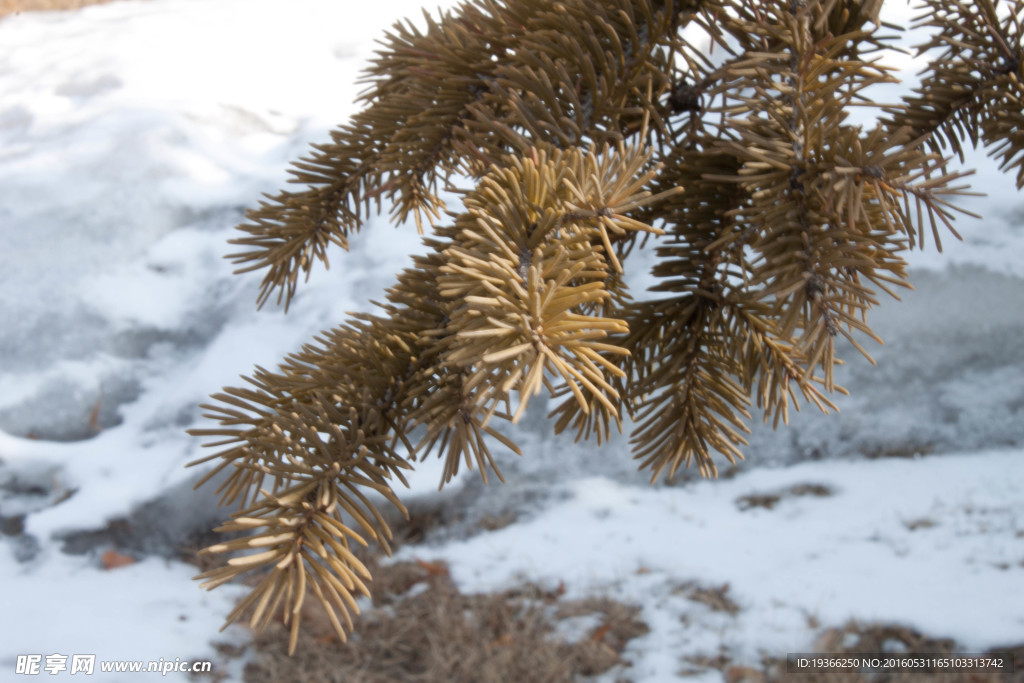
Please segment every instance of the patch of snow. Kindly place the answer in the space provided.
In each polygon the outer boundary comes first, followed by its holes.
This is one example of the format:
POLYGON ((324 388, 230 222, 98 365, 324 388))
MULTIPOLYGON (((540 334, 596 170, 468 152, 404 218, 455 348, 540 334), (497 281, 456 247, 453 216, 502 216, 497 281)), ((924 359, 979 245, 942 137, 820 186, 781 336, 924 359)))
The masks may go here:
POLYGON ((396 559, 415 557, 447 562, 460 591, 496 592, 526 581, 565 586, 567 598, 600 594, 640 606, 652 633, 633 642, 627 652, 640 660, 631 671, 641 680, 667 680, 683 667, 678 656, 727 652, 734 662, 757 666, 761 657, 811 650, 816 633, 813 623, 840 625, 849 620, 895 622, 953 639, 969 653, 1024 640, 1024 598, 1016 588, 1024 572, 1024 502, 1019 494, 1024 476, 1024 452, 1018 449, 915 459, 803 463, 781 468, 749 468, 728 479, 657 488, 625 484, 599 476, 570 481, 571 498, 551 505, 527 521, 433 547, 414 546, 401 550, 396 559), (680 596, 676 588, 686 581, 723 585, 740 610, 733 616, 680 596), (745 496, 783 491, 809 483, 830 491, 827 495, 785 495, 771 508, 741 506, 745 496))

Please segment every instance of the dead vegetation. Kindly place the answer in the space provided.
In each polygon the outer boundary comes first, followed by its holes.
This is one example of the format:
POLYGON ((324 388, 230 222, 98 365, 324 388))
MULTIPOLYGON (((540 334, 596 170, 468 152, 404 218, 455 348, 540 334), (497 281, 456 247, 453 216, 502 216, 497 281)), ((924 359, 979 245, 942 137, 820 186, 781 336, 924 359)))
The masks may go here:
POLYGON ((911 459, 931 455, 936 452, 936 446, 930 443, 920 444, 911 443, 907 444, 899 444, 895 445, 891 444, 869 448, 864 451, 864 456, 869 459, 886 459, 884 458, 911 459))
MULTIPOLYGON (((946 655, 965 652, 953 640, 926 636, 907 626, 898 624, 862 624, 852 620, 842 627, 825 630, 816 642, 816 650, 824 653, 850 655, 886 652, 913 655, 946 655)), ((769 683, 791 679, 797 675, 802 683, 849 683, 864 681, 875 683, 990 683, 1021 683, 1024 679, 1024 644, 1015 647, 999 648, 989 653, 1008 652, 1015 658, 1014 673, 986 671, 943 673, 936 671, 874 673, 866 674, 823 672, 808 674, 787 674, 785 660, 771 662, 767 668, 768 675, 765 680, 769 683)))
POLYGON ((339 643, 330 624, 314 601, 305 601, 303 622, 309 628, 308 636, 300 640, 294 656, 288 656, 288 630, 279 620, 255 637, 253 661, 245 668, 245 680, 250 683, 268 683, 285 680, 307 683, 379 683, 403 681, 497 682, 510 681, 559 682, 597 675, 630 664, 621 654, 630 640, 649 631, 639 619, 639 609, 607 598, 565 600, 563 586, 549 591, 532 585, 499 593, 470 595, 458 592, 444 564, 422 561, 381 564, 370 558, 373 577, 373 606, 359 618, 358 627, 347 643, 339 643), (575 640, 559 637, 558 624, 577 617, 590 617, 595 625, 575 640))
MULTIPOLYGON (((477 682, 532 681, 549 682, 589 680, 596 676, 619 683, 634 680, 627 645, 649 631, 638 608, 606 597, 566 600, 564 585, 544 588, 532 585, 490 594, 462 594, 455 585, 445 564, 426 558, 393 562, 363 549, 358 554, 373 576, 371 601, 364 599, 354 632, 341 644, 316 600, 303 601, 302 620, 308 636, 299 640, 294 656, 288 657, 289 630, 278 617, 245 648, 223 655, 232 659, 249 654, 243 678, 248 683, 267 683, 283 680, 305 683, 477 682)), ((785 652, 766 657, 757 665, 735 662, 727 649, 696 653, 679 649, 680 677, 695 676, 717 670, 728 683, 1024 683, 1024 644, 997 649, 1014 655, 1017 673, 979 672, 949 673, 789 673, 785 652)), ((823 629, 812 651, 825 654, 858 654, 884 652, 926 654, 965 652, 951 640, 926 636, 904 625, 849 622, 845 626, 823 629)), ((405 525, 396 524, 397 545, 408 547, 433 537, 457 517, 440 505, 420 502, 411 504, 411 518, 405 525)), ((672 591, 719 614, 734 618, 743 611, 730 594, 730 585, 682 581, 672 591)), ((807 483, 774 492, 769 509, 788 496, 825 496, 833 493, 824 485, 807 483)), ((479 530, 514 522, 514 513, 485 518, 471 526, 479 530)), ((818 620, 808 616, 810 627, 820 629, 818 620)))
POLYGON ((5 16, 24 12, 69 10, 97 4, 103 4, 111 0, 0 0, 0 18, 5 16))
POLYGON ((904 521, 904 526, 910 531, 915 531, 919 529, 926 529, 934 527, 938 524, 935 521, 927 518, 918 518, 912 520, 904 521))
MULTIPOLYGON (((303 601, 302 620, 305 637, 299 639, 294 656, 288 656, 289 629, 278 616, 264 631, 253 636, 252 645, 241 651, 221 652, 229 660, 250 654, 243 678, 248 683, 291 681, 298 683, 487 682, 521 681, 558 683, 623 670, 621 680, 628 680, 629 657, 623 654, 629 641, 649 631, 640 618, 640 609, 605 597, 566 600, 564 585, 546 588, 528 584, 498 593, 464 594, 457 589, 445 564, 420 557, 411 561, 387 561, 381 553, 358 548, 357 555, 374 577, 370 586, 373 601, 363 600, 354 633, 342 644, 318 600, 303 601)), ((410 506, 410 520, 395 524, 396 546, 414 546, 459 519, 444 506, 415 500, 410 506)), ((500 528, 515 520, 513 512, 481 518, 478 529, 500 528)), ((247 583, 258 582, 260 575, 248 577, 247 583)))
MULTIPOLYGON (((804 683, 1024 683, 1024 644, 992 649, 989 654, 1006 653, 1014 658, 1014 672, 970 671, 943 673, 939 671, 847 673, 832 672, 788 673, 786 658, 767 659, 761 670, 746 667, 730 666, 722 668, 727 683, 777 683, 795 681, 804 683)), ((825 629, 815 644, 815 653, 835 655, 848 655, 886 653, 914 655, 935 655, 964 654, 965 650, 950 639, 929 637, 905 625, 880 623, 863 624, 856 621, 851 621, 841 627, 825 629)))
POLYGON ((731 585, 727 583, 717 586, 700 586, 693 582, 685 582, 674 589, 673 593, 685 595, 689 600, 703 604, 715 612, 723 612, 730 615, 737 615, 740 611, 740 607, 727 595, 731 585))
POLYGON ((805 496, 824 497, 831 496, 833 492, 829 487, 819 484, 798 484, 779 491, 767 493, 755 493, 742 496, 736 501, 739 508, 743 511, 758 507, 770 510, 785 498, 805 496))
MULTIPOLYGON (((564 599, 562 586, 549 590, 529 586, 494 594, 466 595, 456 589, 443 564, 419 560, 370 566, 375 576, 373 608, 367 609, 349 643, 340 644, 321 612, 307 602, 310 637, 301 640, 294 656, 288 657, 288 632, 279 620, 255 637, 253 661, 244 669, 246 683, 267 683, 286 680, 302 683, 480 682, 529 681, 547 682, 584 680, 611 672, 617 683, 631 680, 628 657, 622 655, 629 641, 649 632, 639 617, 639 609, 608 598, 564 599), (559 625, 582 617, 589 626, 575 638, 566 638, 559 625)), ((727 683, 1024 683, 1024 648, 1024 644, 992 650, 1014 656, 1015 673, 987 672, 789 673, 785 656, 765 658, 759 667, 735 664, 727 652, 680 654, 680 677, 693 676, 718 669, 727 683)), ((950 639, 928 637, 904 625, 850 622, 843 626, 824 630, 814 646, 815 653, 846 655, 884 652, 937 655, 964 651, 950 639)), ((686 582, 679 590, 714 610, 733 615, 740 610, 727 596, 728 584, 713 589, 686 582)))

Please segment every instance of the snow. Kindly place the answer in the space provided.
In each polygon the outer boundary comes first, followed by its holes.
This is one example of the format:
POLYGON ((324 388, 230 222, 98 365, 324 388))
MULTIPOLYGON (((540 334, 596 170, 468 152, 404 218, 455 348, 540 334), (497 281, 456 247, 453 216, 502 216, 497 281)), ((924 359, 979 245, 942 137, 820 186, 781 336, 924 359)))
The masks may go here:
POLYGON ((150 558, 114 571, 97 571, 92 562, 76 557, 56 553, 45 562, 34 563, 29 572, 4 558, 3 570, 8 587, 13 580, 20 589, 5 598, 5 607, 11 615, 30 615, 39 622, 27 628, 8 629, 5 634, 4 681, 14 673, 13 654, 78 654, 97 653, 100 659, 141 660, 195 656, 197 643, 211 639, 211 613, 230 609, 244 592, 235 586, 224 592, 182 591, 181 585, 192 585, 193 566, 150 558))
MULTIPOLYGON (((1018 590, 1023 544, 1016 535, 1024 522, 1024 504, 1019 495, 1024 467, 1019 451, 994 451, 934 458, 926 464, 916 459, 863 462, 837 461, 806 463, 778 469, 749 469, 728 480, 694 482, 682 487, 654 488, 622 485, 605 477, 581 478, 569 483, 570 498, 523 523, 430 549, 413 547, 399 553, 399 559, 414 556, 449 562, 457 583, 469 591, 489 591, 526 579, 553 586, 563 583, 570 597, 602 591, 611 597, 645 606, 644 618, 689 615, 689 626, 676 623, 672 649, 717 652, 719 644, 755 663, 759 652, 800 651, 796 644, 814 640, 807 619, 812 616, 822 623, 841 624, 848 620, 902 622, 924 632, 942 633, 974 652, 1024 636, 1024 599, 1018 590), (707 608, 674 594, 684 580, 730 585, 729 595, 742 611, 734 617, 715 617, 707 608), (741 504, 745 496, 783 494, 771 509, 741 504), (784 495, 795 487, 812 485, 830 491, 825 495, 784 495)), ((679 662, 647 663, 652 644, 642 640, 632 646, 643 664, 630 670, 640 681, 670 678, 679 662)))
MULTIPOLYGON (((95 653, 99 659, 217 659, 213 643, 247 641, 241 626, 216 633, 242 588, 199 591, 173 550, 193 543, 222 517, 211 488, 192 493, 196 472, 183 466, 205 452, 183 430, 206 425, 196 405, 258 364, 268 367, 352 310, 366 310, 422 245, 414 230, 372 221, 347 254, 332 254, 332 268, 315 272, 286 315, 275 307, 254 308, 260 274, 234 276, 224 255, 243 210, 283 183, 287 164, 353 111, 357 75, 383 29, 402 16, 419 17, 419 3, 402 0, 359 11, 330 0, 152 0, 105 4, 67 13, 19 15, 0 20, 0 484, 0 522, 23 519, 23 532, 3 536, 0 567, 9 617, 0 649, 0 680, 12 678, 18 654, 95 653), (142 561, 105 571, 99 556, 116 541, 142 561)), ((604 595, 639 604, 651 632, 627 646, 635 680, 674 680, 686 657, 727 651, 734 662, 758 663, 760 655, 812 650, 821 629, 855 619, 900 622, 973 651, 1024 641, 1024 497, 1024 346, 1024 213, 1013 182, 979 154, 972 154, 973 184, 989 194, 964 203, 986 219, 957 221, 963 240, 911 255, 916 291, 879 309, 871 321, 887 344, 874 349, 877 369, 850 352, 836 379, 852 390, 835 417, 802 412, 780 431, 755 425, 747 461, 714 482, 683 475, 677 483, 649 486, 619 437, 602 450, 551 436, 542 416, 530 413, 514 434, 525 455, 499 457, 508 484, 483 486, 467 473, 438 495, 439 463, 419 464, 408 498, 470 505, 472 514, 512 511, 515 522, 492 532, 441 535, 399 554, 447 561, 462 591, 498 590, 523 580, 566 586, 569 596, 604 595), (738 614, 722 614, 687 598, 680 586, 727 586, 738 614), (769 509, 751 496, 779 497, 769 509)))

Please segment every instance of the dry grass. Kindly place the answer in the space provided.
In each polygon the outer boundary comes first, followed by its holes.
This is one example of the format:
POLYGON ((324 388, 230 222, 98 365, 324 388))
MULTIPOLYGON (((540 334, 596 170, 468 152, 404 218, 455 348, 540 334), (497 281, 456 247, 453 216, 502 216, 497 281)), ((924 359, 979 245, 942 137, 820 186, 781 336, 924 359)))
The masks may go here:
POLYGON ((111 0, 0 0, 0 17, 22 12, 41 11, 53 11, 75 9, 91 5, 107 3, 111 0))
POLYGON ((425 562, 400 562, 373 566, 374 607, 362 615, 348 643, 338 643, 330 625, 312 599, 303 619, 304 633, 293 657, 287 655, 288 633, 283 624, 276 622, 254 638, 253 661, 244 669, 247 683, 272 683, 285 680, 303 683, 372 683, 445 681, 455 683, 497 683, 507 681, 561 682, 604 673, 617 666, 629 666, 620 653, 629 641, 649 630, 638 618, 639 610, 608 599, 563 600, 560 590, 544 591, 534 586, 494 594, 464 595, 455 588, 444 565, 425 562), (557 636, 556 626, 561 620, 590 615, 597 624, 573 643, 557 636))
MULTIPOLYGON (((997 652, 1009 652, 1015 659, 1014 672, 964 672, 946 673, 932 672, 840 673, 836 672, 788 673, 786 659, 768 660, 761 672, 741 667, 732 667, 725 670, 727 683, 734 683, 729 679, 741 679, 745 683, 769 683, 796 681, 806 683, 1024 683, 1024 644, 1013 647, 997 648, 997 652), (734 675, 742 670, 743 676, 734 675)), ((890 624, 863 624, 851 622, 840 628, 834 628, 825 630, 816 644, 816 652, 838 655, 850 655, 889 652, 925 655, 964 653, 952 640, 927 637, 906 626, 890 624)))
POLYGON ((740 610, 739 606, 728 597, 729 584, 725 583, 720 586, 710 587, 697 585, 693 582, 685 582, 672 591, 676 594, 684 594, 688 599, 705 605, 713 611, 734 615, 738 614, 740 610))
MULTIPOLYGON (((630 664, 621 654, 630 640, 648 632, 637 608, 606 598, 565 600, 563 585, 548 591, 531 585, 499 593, 468 595, 457 590, 444 564, 425 561, 383 563, 380 554, 359 548, 356 552, 372 573, 372 605, 359 617, 347 643, 340 643, 318 601, 310 594, 302 609, 302 631, 294 656, 288 656, 288 631, 279 617, 253 639, 244 676, 246 683, 275 683, 280 680, 301 683, 385 683, 442 681, 454 683, 495 683, 507 681, 566 682, 627 668, 630 664)), ((434 503, 410 506, 411 520, 395 521, 396 545, 415 545, 451 521, 451 514, 434 503)), ((511 514, 480 523, 480 527, 501 527, 512 521, 511 514)), ((223 652, 227 659, 243 654, 223 652)))
MULTIPOLYGON (((373 575, 373 605, 365 609, 347 643, 339 643, 316 599, 304 601, 303 630, 294 656, 288 656, 288 629, 278 620, 254 637, 244 675, 246 683, 289 681, 300 683, 373 683, 410 682, 495 683, 507 681, 556 682, 585 680, 593 676, 613 677, 616 682, 631 680, 625 649, 631 640, 649 632, 636 607, 605 598, 566 600, 562 585, 550 591, 529 585, 500 593, 469 595, 458 592, 444 564, 421 560, 381 564, 381 557, 359 552, 373 575)), ((736 665, 725 650, 709 653, 678 651, 681 675, 699 675, 715 669, 721 672, 725 683, 1024 683, 1024 644, 997 649, 1015 656, 1016 673, 971 672, 957 673, 788 673, 785 654, 765 658, 758 667, 736 665)), ((823 631, 813 651, 839 655, 897 651, 915 655, 963 652, 952 640, 930 638, 902 625, 850 623, 823 631)), ((729 584, 705 586, 692 581, 679 584, 674 591, 719 613, 734 616, 742 610, 729 596, 729 584)), ((397 523, 400 544, 411 544, 431 536, 451 515, 427 505, 415 507, 407 528, 397 523)), ((789 488, 780 496, 829 495, 828 489, 814 485, 789 488)), ((232 659, 244 653, 224 653, 232 659)))
MULTIPOLYGON (((411 682, 496 683, 507 681, 565 682, 584 680, 593 676, 614 677, 615 682, 630 681, 628 658, 622 654, 630 641, 648 632, 638 608, 605 598, 565 600, 563 586, 548 591, 531 585, 500 593, 469 595, 459 593, 443 564, 420 560, 381 564, 381 556, 359 553, 373 575, 373 604, 365 609, 347 643, 340 643, 316 600, 306 600, 303 609, 303 632, 294 656, 288 656, 288 630, 278 619, 253 639, 243 679, 249 683, 393 683, 411 682)), ((736 665, 727 652, 678 652, 681 675, 698 675, 717 669, 726 683, 1024 683, 1024 643, 996 649, 1014 655, 1016 672, 884 673, 788 672, 785 656, 767 657, 756 667, 736 665)), ((903 625, 850 623, 823 631, 813 650, 818 653, 841 655, 887 652, 930 655, 965 651, 949 639, 929 638, 903 625)), ((709 586, 690 581, 679 584, 674 592, 731 617, 742 610, 729 596, 729 585, 709 586)), ((401 540, 422 539, 444 524, 445 513, 426 506, 416 512, 401 540)), ((784 495, 828 495, 817 487, 796 487, 784 495)), ((232 659, 244 653, 222 653, 232 659)))
POLYGON ((774 509, 775 505, 787 497, 798 497, 803 496, 826 497, 832 495, 832 490, 826 486, 818 484, 798 484, 774 493, 749 494, 738 498, 736 502, 739 508, 744 511, 754 508, 774 509))
MULTIPOLYGON (((680 656, 684 666, 678 673, 682 676, 697 676, 712 670, 721 671, 725 683, 1024 683, 1024 643, 1019 645, 996 648, 989 653, 1007 653, 1014 658, 1014 672, 899 672, 844 673, 834 672, 811 672, 789 673, 785 656, 767 657, 757 667, 736 665, 725 651, 680 656)), ((903 625, 878 623, 863 624, 852 621, 842 627, 825 629, 812 649, 817 654, 833 656, 851 656, 888 652, 915 655, 940 655, 966 652, 949 639, 931 638, 903 625)))

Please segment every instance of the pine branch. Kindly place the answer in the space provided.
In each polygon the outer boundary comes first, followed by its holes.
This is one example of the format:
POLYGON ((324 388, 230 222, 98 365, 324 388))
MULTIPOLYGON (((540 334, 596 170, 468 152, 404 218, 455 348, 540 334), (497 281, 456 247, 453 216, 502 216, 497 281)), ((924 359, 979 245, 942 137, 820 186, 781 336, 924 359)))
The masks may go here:
POLYGON ((516 421, 541 388, 557 395, 556 383, 569 389, 585 413, 600 411, 618 421, 617 392, 605 379, 605 373, 623 374, 604 354, 626 353, 602 340, 610 333, 626 331, 622 321, 577 312, 609 295, 602 289, 609 269, 617 267, 609 236, 654 229, 625 215, 658 199, 642 189, 654 175, 647 154, 621 148, 594 153, 533 149, 528 157, 502 159, 465 198, 466 211, 431 241, 434 250, 401 275, 380 315, 361 314, 290 356, 276 374, 259 369, 250 389, 226 389, 207 410, 223 426, 190 433, 220 439, 211 445, 232 447, 193 464, 220 458, 221 462, 201 483, 230 465, 234 468, 224 486, 223 503, 253 501, 239 515, 248 521, 225 524, 222 531, 238 531, 260 519, 264 530, 253 537, 214 546, 208 552, 231 552, 254 547, 271 547, 257 555, 232 559, 226 567, 202 574, 211 588, 254 568, 268 568, 270 573, 228 621, 253 606, 252 627, 261 628, 282 601, 287 619, 297 617, 302 597, 294 582, 308 580, 325 605, 339 607, 347 628, 352 626, 343 606, 351 602, 353 576, 358 572, 344 546, 331 545, 328 524, 364 542, 344 521, 349 518, 388 553, 391 532, 375 505, 360 489, 368 488, 405 512, 389 484, 419 455, 439 446, 446 460, 441 485, 456 475, 460 461, 500 474, 484 437, 495 439, 518 454, 518 446, 487 423, 495 417, 516 421), (516 393, 519 407, 513 415, 498 412, 516 393), (420 424, 429 428, 416 446, 409 437, 420 424), (309 545, 318 552, 315 558, 301 555, 309 545))
POLYGON ((393 204, 392 219, 400 223, 412 216, 422 233, 424 217, 435 224, 444 208, 438 186, 459 168, 477 175, 503 153, 528 150, 529 140, 547 141, 562 147, 596 144, 623 139, 623 129, 635 135, 636 129, 623 122, 650 108, 647 92, 656 99, 667 87, 665 44, 677 27, 677 14, 654 3, 622 0, 595 8, 583 0, 567 3, 563 12, 552 14, 543 0, 534 0, 509 7, 487 2, 466 5, 458 16, 447 15, 439 22, 428 16, 426 32, 399 23, 364 80, 372 85, 361 98, 369 105, 350 122, 332 133, 333 143, 314 146, 314 154, 293 165, 292 181, 309 187, 268 197, 239 229, 247 235, 231 241, 247 249, 231 255, 243 272, 266 269, 258 302, 262 307, 273 295, 288 308, 301 273, 308 277, 315 261, 328 262, 328 246, 348 247, 348 239, 385 199, 393 204))
POLYGON ((877 0, 559 0, 473 0, 419 28, 397 25, 365 77, 364 109, 291 170, 300 190, 281 192, 248 215, 234 260, 246 270, 265 270, 259 305, 274 295, 287 307, 303 275, 388 205, 396 222, 414 216, 430 250, 401 273, 383 303, 318 336, 273 372, 258 367, 246 387, 224 389, 205 410, 220 426, 190 431, 221 450, 192 464, 216 462, 200 483, 222 472, 221 503, 240 508, 219 530, 247 535, 207 548, 213 555, 250 552, 200 576, 208 589, 255 570, 264 575, 229 618, 247 615, 256 630, 280 611, 297 643, 300 611, 308 591, 323 604, 341 639, 353 629, 357 594, 369 595, 369 574, 351 550, 372 540, 389 553, 391 532, 378 505, 403 506, 392 486, 418 459, 443 457, 442 487, 464 466, 503 480, 494 444, 521 453, 499 422, 516 422, 542 392, 559 402, 551 414, 554 431, 604 441, 630 417, 634 456, 657 480, 693 463, 703 476, 716 475, 715 453, 739 461, 754 406, 777 427, 805 403, 833 413, 835 338, 841 335, 870 359, 860 341, 874 338, 867 316, 881 296, 909 286, 904 252, 955 232, 958 198, 971 193, 942 151, 981 142, 1024 182, 1020 38, 1024 2, 933 0, 917 25, 932 32, 920 52, 937 51, 919 89, 868 132, 846 122, 853 107, 871 106, 876 87, 897 81, 874 55, 892 48, 877 0), (650 241, 656 244, 653 297, 636 303, 626 285, 631 255, 650 241), (460 191, 463 211, 444 215, 441 188, 460 191))
POLYGON ((935 29, 929 40, 918 46, 918 55, 938 51, 913 94, 904 99, 904 106, 890 110, 886 125, 893 131, 908 126, 914 138, 922 140, 938 155, 948 149, 964 160, 963 142, 976 148, 980 143, 990 146, 990 155, 1000 159, 1002 171, 1017 170, 1017 187, 1024 187, 1024 138, 1019 131, 1022 120, 1022 64, 1024 60, 1024 4, 1018 0, 1007 2, 990 0, 974 3, 926 0, 924 10, 915 23, 916 27, 935 29))

